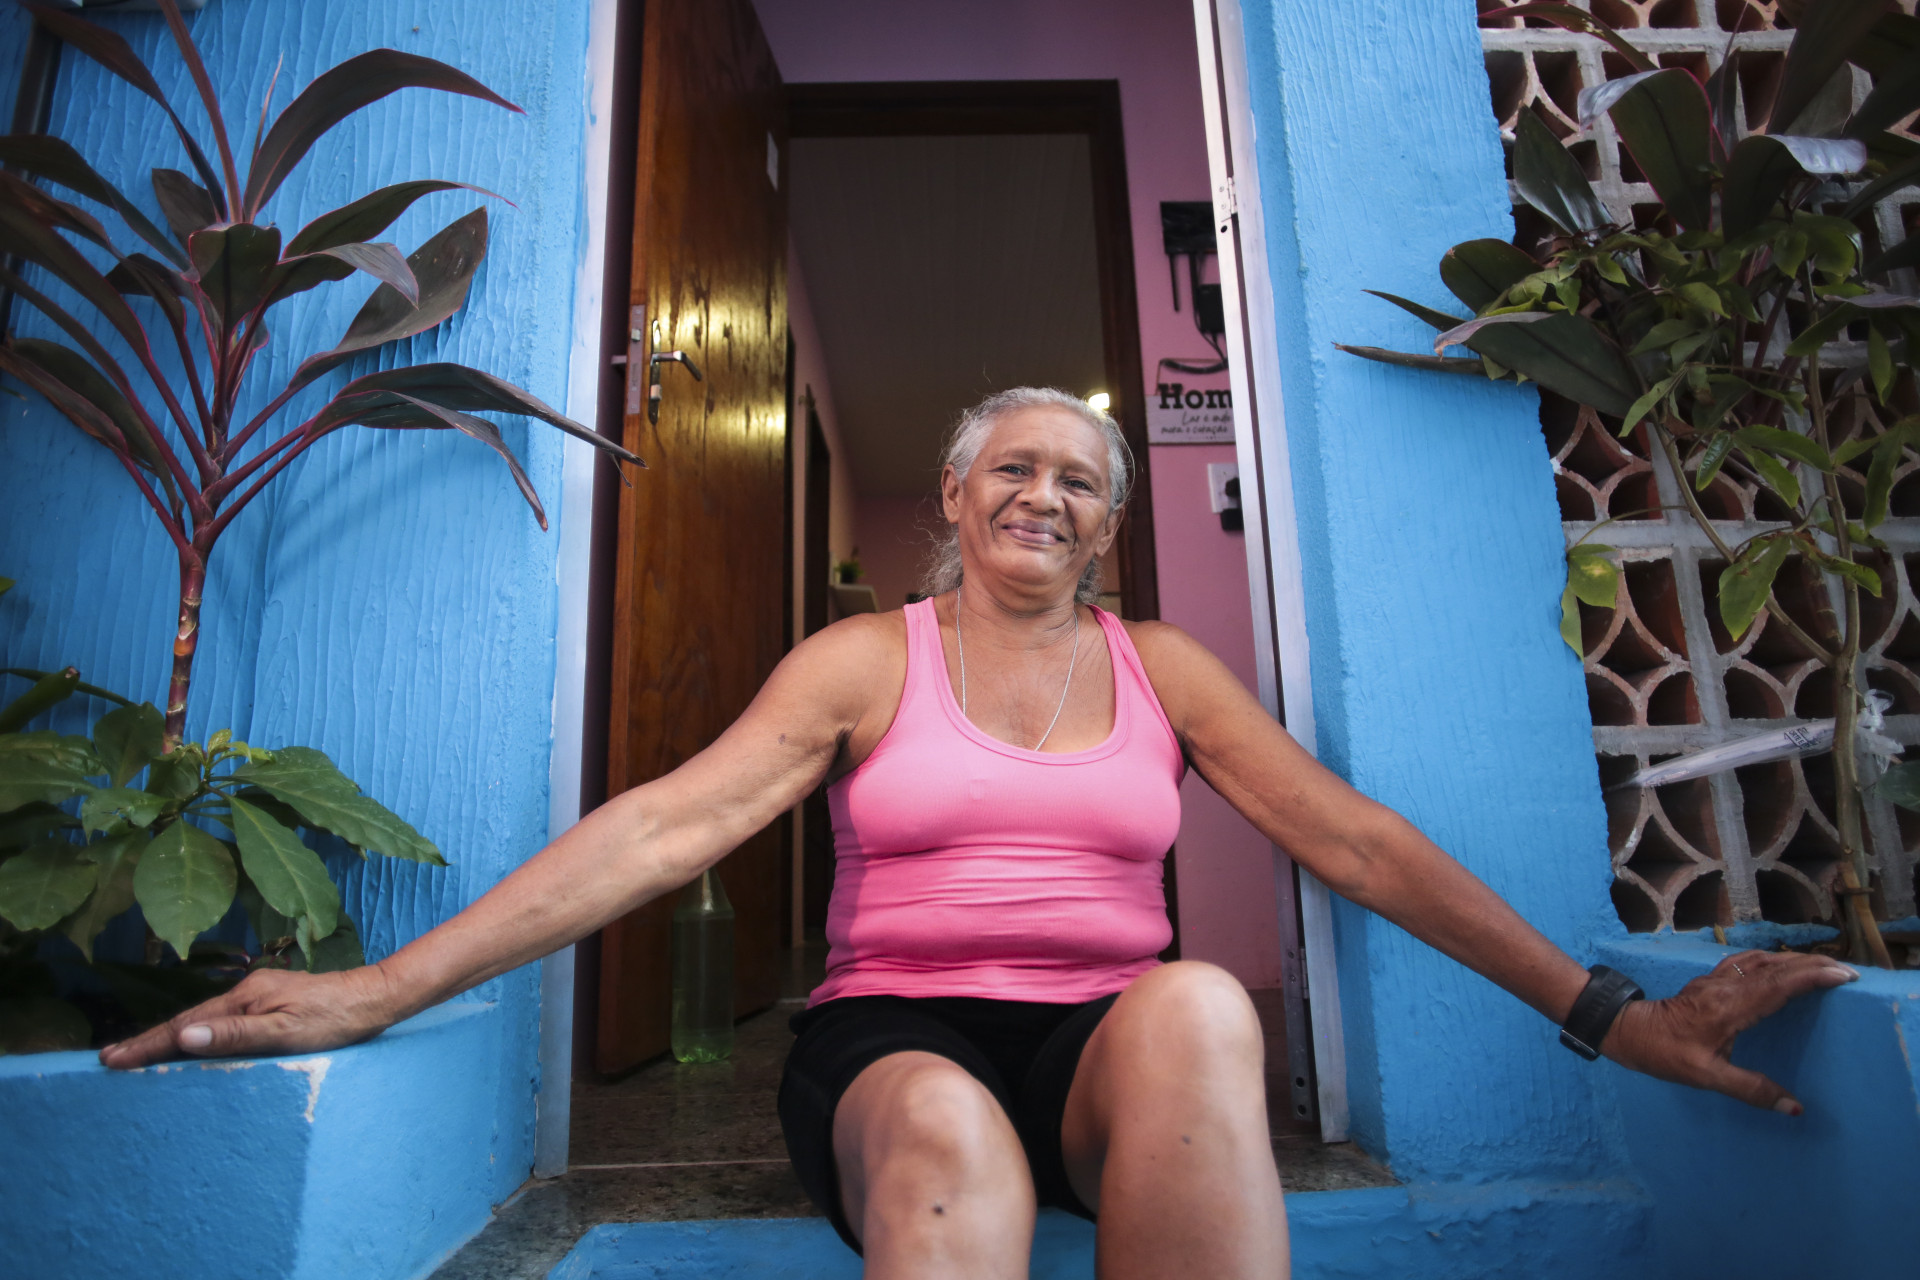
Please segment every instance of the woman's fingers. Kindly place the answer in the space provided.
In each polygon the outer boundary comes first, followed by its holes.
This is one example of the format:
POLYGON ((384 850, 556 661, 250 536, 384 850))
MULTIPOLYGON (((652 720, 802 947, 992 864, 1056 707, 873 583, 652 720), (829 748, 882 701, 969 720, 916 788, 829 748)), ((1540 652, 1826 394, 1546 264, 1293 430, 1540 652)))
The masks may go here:
POLYGON ((1860 976, 1857 971, 1827 957, 1806 954, 1749 952, 1731 957, 1721 963, 1708 979, 1695 979, 1696 983, 1711 981, 1724 984, 1724 999, 1736 1034, 1777 1011, 1795 997, 1816 990, 1828 989, 1854 981, 1860 976))
POLYGON ((1700 1084, 1761 1109, 1776 1111, 1791 1116, 1799 1116, 1803 1110, 1802 1105, 1783 1088, 1763 1074, 1735 1066, 1724 1058, 1716 1056, 1705 1067, 1700 1084))
POLYGON ((359 1012, 354 983, 346 975, 262 972, 251 975, 230 991, 174 1017, 166 1023, 102 1050, 99 1059, 110 1068, 131 1069, 184 1057, 207 1057, 285 1053, 354 1042, 385 1025, 353 1016, 359 1012))

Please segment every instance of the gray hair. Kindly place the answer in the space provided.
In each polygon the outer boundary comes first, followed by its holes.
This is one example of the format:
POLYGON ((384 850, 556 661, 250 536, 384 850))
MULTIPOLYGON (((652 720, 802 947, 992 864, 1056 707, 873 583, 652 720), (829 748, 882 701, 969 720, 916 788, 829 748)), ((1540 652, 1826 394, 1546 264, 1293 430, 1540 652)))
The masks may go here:
MULTIPOLYGON (((1110 511, 1123 507, 1130 492, 1132 455, 1116 419, 1081 398, 1054 388, 1018 387, 993 394, 962 415, 951 434, 941 457, 942 467, 950 467, 963 482, 1000 418, 1016 411, 1053 407, 1072 413, 1101 434, 1106 446, 1110 492, 1110 511)), ((921 590, 928 597, 956 589, 962 582, 963 570, 958 528, 950 524, 936 539, 922 575, 921 590)), ((1076 587, 1076 599, 1082 603, 1096 603, 1101 592, 1101 562, 1097 557, 1089 562, 1076 587)))

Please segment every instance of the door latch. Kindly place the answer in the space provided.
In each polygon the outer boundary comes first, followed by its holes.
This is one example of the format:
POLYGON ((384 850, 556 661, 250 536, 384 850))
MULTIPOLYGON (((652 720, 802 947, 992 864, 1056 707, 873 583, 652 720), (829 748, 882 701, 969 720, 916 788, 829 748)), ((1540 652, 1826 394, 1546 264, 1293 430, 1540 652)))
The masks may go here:
POLYGON ((668 352, 655 352, 648 356, 649 379, 648 400, 648 416, 650 424, 657 424, 662 396, 662 389, 660 381, 660 366, 664 363, 671 362, 683 365, 696 381, 704 381, 703 374, 695 362, 683 351, 676 350, 668 352))

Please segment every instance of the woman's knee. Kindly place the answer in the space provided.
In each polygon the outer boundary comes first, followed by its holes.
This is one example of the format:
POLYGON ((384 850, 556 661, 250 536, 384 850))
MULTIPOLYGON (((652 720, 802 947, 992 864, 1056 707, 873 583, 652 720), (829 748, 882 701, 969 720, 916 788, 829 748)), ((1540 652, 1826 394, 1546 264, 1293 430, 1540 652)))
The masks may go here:
POLYGON ((1199 1050, 1260 1061, 1264 1050, 1263 1033, 1251 999, 1238 981, 1228 971, 1207 962, 1182 960, 1163 965, 1136 980, 1115 1005, 1109 1016, 1121 1038, 1140 1043, 1129 1046, 1143 1052, 1160 1045, 1187 1054, 1199 1050))
POLYGON ((868 1168, 905 1158, 918 1165, 960 1172, 989 1169, 1020 1153, 1019 1139, 1003 1109, 988 1088, 956 1064, 928 1053, 898 1054, 867 1067, 849 1089, 835 1121, 835 1147, 868 1168))

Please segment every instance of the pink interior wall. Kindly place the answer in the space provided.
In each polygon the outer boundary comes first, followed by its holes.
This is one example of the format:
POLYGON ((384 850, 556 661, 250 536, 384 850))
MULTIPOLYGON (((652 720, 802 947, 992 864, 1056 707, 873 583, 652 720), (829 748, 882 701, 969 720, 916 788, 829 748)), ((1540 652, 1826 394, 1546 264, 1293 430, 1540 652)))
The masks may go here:
MULTIPOLYGON (((1191 4, 1183 0, 755 0, 783 75, 789 83, 894 80, 1112 79, 1120 82, 1143 359, 1149 383, 1157 360, 1204 353, 1187 310, 1173 312, 1158 220, 1161 200, 1207 200, 1210 192, 1191 4)), ((1221 963, 1251 988, 1272 988, 1280 984, 1280 959, 1271 850, 1265 841, 1197 779, 1191 778, 1183 792, 1186 810, 1178 848, 1181 936, 1184 955, 1221 963)), ((1222 533, 1207 503, 1206 462, 1233 460, 1230 446, 1167 446, 1151 448, 1161 617, 1190 631, 1250 684, 1253 678, 1252 629, 1242 538, 1222 533)), ((883 608, 900 577, 893 565, 895 536, 858 540, 870 582, 887 573, 883 608)), ((1117 396, 1149 394, 1144 387, 1108 389, 1117 396)), ((901 520, 884 527, 876 504, 870 528, 901 528, 901 520)), ((823 376, 814 389, 825 400, 823 376)))
MULTIPOLYGON (((839 435, 837 414, 801 265, 790 245, 788 263, 788 318, 794 346, 794 383, 796 398, 810 389, 832 461, 829 512, 829 557, 836 561, 849 555, 858 541, 855 528, 855 492, 848 455, 839 435)), ((803 510, 806 465, 804 415, 797 419, 793 474, 795 512, 803 510)), ((796 528, 794 542, 795 568, 795 626, 801 625, 802 531, 796 528)))
POLYGON ((861 496, 855 500, 855 534, 865 581, 874 587, 882 611, 903 607, 907 593, 917 588, 923 564, 932 541, 932 531, 942 524, 935 496, 921 498, 898 496, 861 496))

